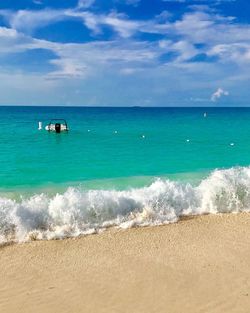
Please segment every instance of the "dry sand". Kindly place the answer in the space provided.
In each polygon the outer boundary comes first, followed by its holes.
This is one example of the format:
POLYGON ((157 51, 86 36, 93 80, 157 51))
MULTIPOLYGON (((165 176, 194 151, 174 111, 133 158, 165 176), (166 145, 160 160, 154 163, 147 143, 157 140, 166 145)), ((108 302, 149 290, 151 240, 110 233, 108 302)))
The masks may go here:
POLYGON ((94 235, 73 240, 38 242, 8 246, 0 248, 0 313, 41 312, 45 313, 112 312, 150 313, 157 312, 193 312, 250 312, 250 214, 205 216, 181 221, 176 224, 159 227, 130 229, 119 231, 111 230, 99 235, 94 235))

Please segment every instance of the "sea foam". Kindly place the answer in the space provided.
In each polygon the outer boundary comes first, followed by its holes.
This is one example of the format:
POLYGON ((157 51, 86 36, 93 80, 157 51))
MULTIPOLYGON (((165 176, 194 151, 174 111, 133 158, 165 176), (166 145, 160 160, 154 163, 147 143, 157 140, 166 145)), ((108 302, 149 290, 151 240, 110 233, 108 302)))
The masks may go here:
POLYGON ((181 216, 193 215, 240 212, 245 211, 250 211, 250 167, 241 167, 224 170, 215 170, 208 177, 204 179, 196 186, 186 183, 168 180, 157 179, 149 186, 126 191, 106 190, 84 190, 80 188, 68 188, 64 194, 57 194, 51 197, 43 193, 35 195, 29 198, 22 198, 15 200, 4 197, 0 198, 0 243, 13 242, 22 242, 32 240, 39 240, 60 239, 99 232, 109 227, 114 226, 125 228, 140 226, 159 225, 177 222, 181 216))

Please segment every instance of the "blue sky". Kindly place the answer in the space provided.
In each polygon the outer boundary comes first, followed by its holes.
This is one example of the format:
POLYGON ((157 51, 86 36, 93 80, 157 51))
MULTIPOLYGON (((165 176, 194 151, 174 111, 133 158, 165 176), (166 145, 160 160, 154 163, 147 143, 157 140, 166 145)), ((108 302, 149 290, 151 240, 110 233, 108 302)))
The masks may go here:
POLYGON ((68 0, 4 0, 0 4, 0 105, 70 105, 93 106, 250 106, 250 1, 243 0, 68 0))

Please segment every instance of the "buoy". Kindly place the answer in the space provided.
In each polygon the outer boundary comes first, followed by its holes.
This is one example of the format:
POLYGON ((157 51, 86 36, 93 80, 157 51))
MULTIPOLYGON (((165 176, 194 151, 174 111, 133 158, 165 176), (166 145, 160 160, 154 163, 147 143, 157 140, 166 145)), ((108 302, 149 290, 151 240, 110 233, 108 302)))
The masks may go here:
POLYGON ((205 117, 207 117, 207 113, 205 111, 204 116, 205 117))
POLYGON ((115 134, 119 133, 117 132, 119 131, 114 131, 115 134))
POLYGON ((230 146, 234 146, 234 143, 230 143, 230 146))
POLYGON ((143 140, 145 137, 145 135, 142 135, 143 140))
POLYGON ((42 122, 39 121, 38 126, 38 130, 42 130, 42 122))
POLYGON ((90 130, 87 131, 90 132, 90 130))
POLYGON ((188 140, 187 138, 186 142, 190 142, 189 138, 188 140))

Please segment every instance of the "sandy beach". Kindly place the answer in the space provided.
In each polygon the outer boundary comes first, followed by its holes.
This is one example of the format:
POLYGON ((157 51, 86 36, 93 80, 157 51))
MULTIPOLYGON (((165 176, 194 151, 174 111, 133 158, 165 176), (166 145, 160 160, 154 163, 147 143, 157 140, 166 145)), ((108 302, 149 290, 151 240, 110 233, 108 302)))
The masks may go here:
POLYGON ((250 250, 249 246, 250 230, 250 214, 213 215, 196 217, 173 224, 160 227, 140 228, 125 230, 110 230, 98 235, 92 235, 76 239, 70 239, 59 241, 40 241, 1 247, 0 256, 1 277, 0 282, 0 313, 16 312, 60 313, 87 312, 185 312, 249 312, 250 302, 250 250))

